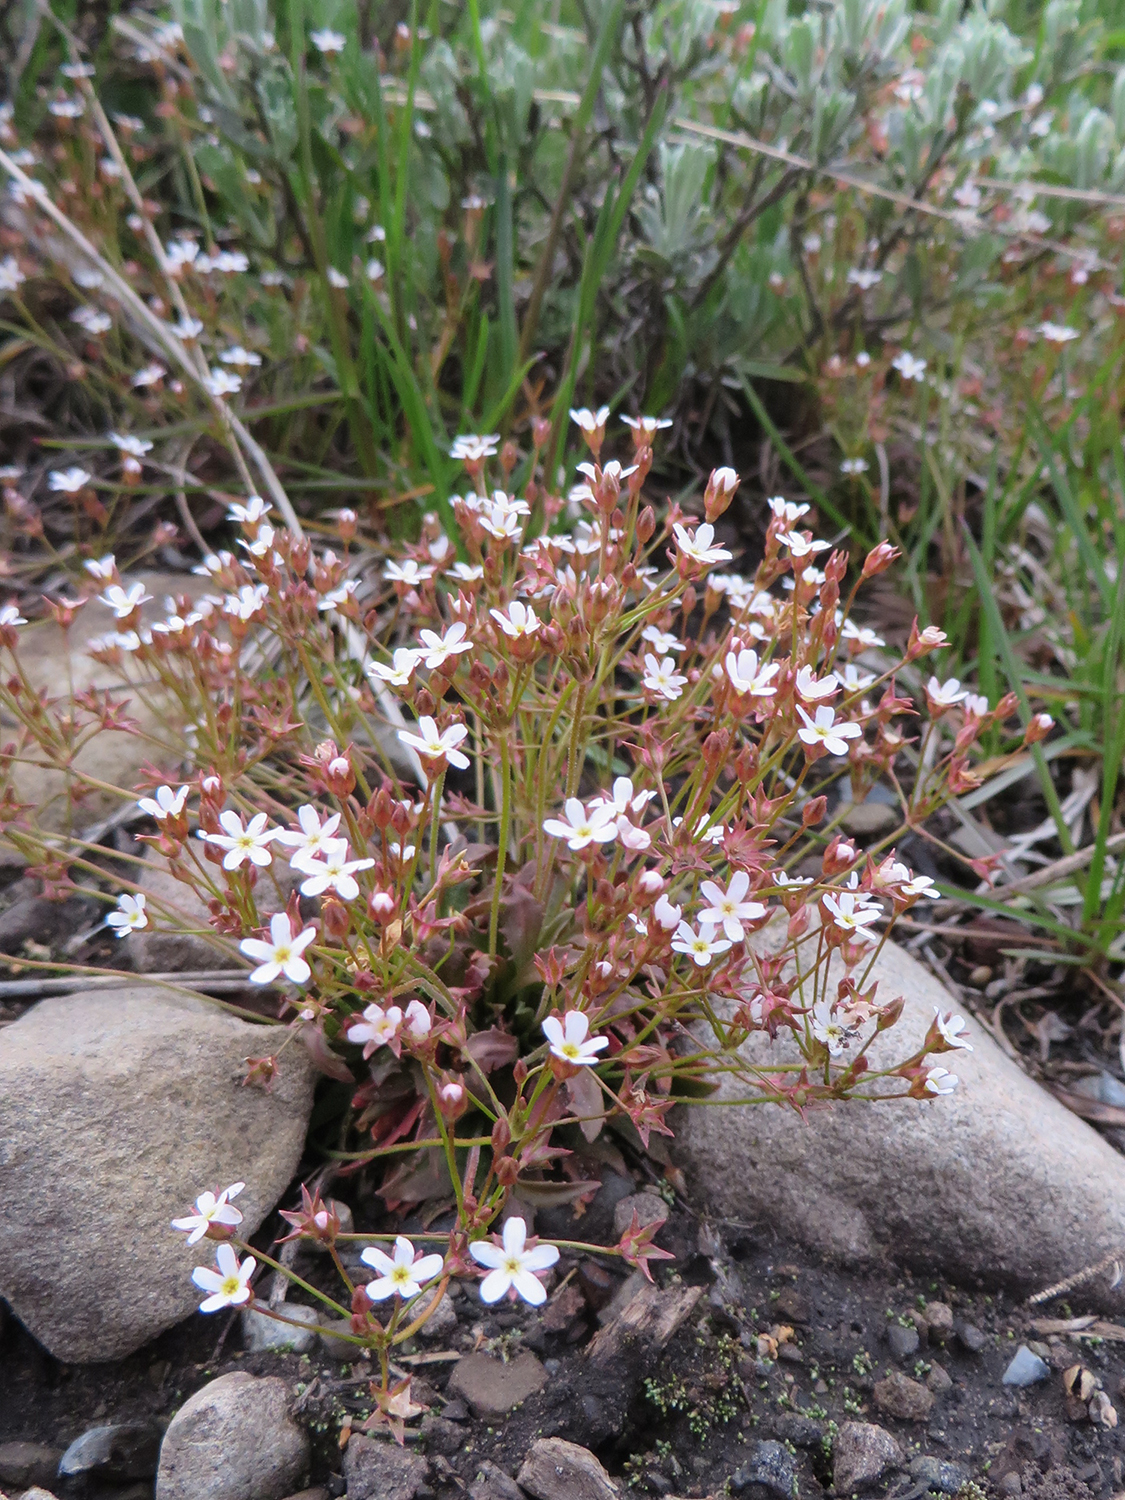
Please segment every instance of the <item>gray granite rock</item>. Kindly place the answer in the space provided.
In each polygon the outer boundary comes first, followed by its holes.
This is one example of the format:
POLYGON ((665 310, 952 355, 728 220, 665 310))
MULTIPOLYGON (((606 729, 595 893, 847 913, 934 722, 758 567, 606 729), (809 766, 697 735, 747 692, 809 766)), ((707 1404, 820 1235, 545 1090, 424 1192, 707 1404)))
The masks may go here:
POLYGON ((349 1442, 344 1454, 344 1475, 347 1485, 347 1500, 411 1500, 426 1481, 428 1473, 427 1459, 416 1453, 406 1450, 390 1440, 377 1441, 357 1434, 349 1442))
MULTIPOLYGON (((977 1023, 970 1021, 967 1030, 975 1050, 944 1055, 940 1061, 962 1080, 955 1094, 928 1102, 846 1103, 810 1113, 806 1121, 791 1111, 761 1106, 684 1110, 677 1149, 690 1181, 711 1210, 738 1222, 761 1222, 848 1266, 872 1265, 889 1256, 924 1271, 1006 1286, 1027 1295, 1116 1251, 1125 1243, 1125 1158, 1025 1074, 977 1023)), ((938 1007, 947 1012, 958 1008, 934 976, 899 948, 889 943, 872 967, 881 1002, 904 996, 903 1020, 875 1040, 867 1055, 875 1067, 908 1055, 920 1044, 938 1007)), ((783 1039, 775 1045, 758 1033, 744 1047, 748 1062, 765 1067, 793 1056, 783 1039)), ((1110 1306, 1125 1306, 1125 1285, 1099 1291, 1110 1306)), ((735 1096, 743 1086, 732 1081, 719 1090, 735 1096)))
POLYGON ((841 1425, 835 1441, 833 1453, 835 1491, 838 1496, 847 1496, 870 1489, 892 1470, 901 1466, 903 1459, 902 1449, 892 1435, 876 1424, 861 1422, 848 1422, 841 1425))
POLYGON ((79 1362, 119 1359, 194 1311, 200 1299, 190 1277, 193 1266, 211 1259, 213 1246, 206 1240, 190 1251, 169 1221, 188 1212, 197 1194, 241 1180, 248 1184, 238 1201, 247 1234, 255 1230, 292 1180, 303 1146, 312 1097, 313 1070, 302 1049, 287 1048, 271 1092, 243 1085, 245 1057, 273 1050, 274 1033, 237 1019, 210 1002, 152 987, 137 986, 47 999, 0 1033, 0 1291, 31 1333, 60 1360, 79 1362), (142 1261, 144 1275, 129 1274, 142 1261))

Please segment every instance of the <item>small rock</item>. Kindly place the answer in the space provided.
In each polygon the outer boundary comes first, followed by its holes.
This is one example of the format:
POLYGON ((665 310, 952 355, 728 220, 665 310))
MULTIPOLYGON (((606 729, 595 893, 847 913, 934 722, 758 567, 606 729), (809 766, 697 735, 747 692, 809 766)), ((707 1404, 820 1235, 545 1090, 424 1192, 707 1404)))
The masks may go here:
POLYGON ((778 1438, 797 1447, 814 1448, 822 1443, 824 1430, 822 1424, 812 1418, 799 1413, 788 1412, 778 1415, 773 1424, 773 1428, 778 1438))
POLYGON ((331 1500, 329 1490, 322 1486, 315 1486, 303 1490, 286 1498, 286 1500, 331 1500))
POLYGON ((420 1429, 422 1440, 427 1451, 448 1455, 458 1452, 465 1442, 465 1433, 455 1422, 428 1412, 423 1418, 420 1429))
POLYGON ((558 1438, 540 1438, 533 1443, 517 1475, 517 1484, 536 1500, 619 1500, 617 1488, 599 1461, 587 1448, 558 1438))
POLYGON ((952 1388, 953 1382, 948 1372, 939 1364, 935 1361, 931 1366, 930 1370, 926 1377, 925 1383, 928 1389, 936 1395, 940 1395, 952 1388))
POLYGON ((501 1416, 540 1390, 547 1382, 547 1374, 539 1360, 530 1353, 523 1354, 506 1364, 486 1353, 476 1353, 463 1358, 455 1366, 447 1387, 448 1392, 465 1400, 478 1418, 492 1418, 501 1416))
POLYGON ((793 1456, 782 1442, 766 1440, 754 1443, 748 1462, 737 1470, 731 1479, 731 1491, 750 1500, 791 1500, 796 1482, 796 1471, 793 1456))
POLYGON ((967 1352, 976 1354, 982 1351, 987 1341, 987 1337, 984 1332, 974 1325, 965 1323, 960 1325, 957 1329, 957 1337, 962 1346, 967 1352))
POLYGON ((63 1455, 63 1450, 35 1442, 11 1441, 0 1443, 0 1486, 7 1485, 17 1490, 48 1483, 57 1475, 59 1462, 63 1455))
POLYGON ((910 1474, 915 1479, 926 1483, 930 1491, 945 1495, 956 1495, 970 1480, 970 1471, 963 1465, 925 1455, 920 1455, 910 1463, 910 1474))
POLYGON ((404 1449, 391 1441, 376 1441, 361 1435, 354 1435, 344 1452, 343 1471, 347 1486, 347 1500, 411 1500, 425 1484, 428 1474, 428 1463, 422 1456, 404 1449))
POLYGON ((319 1319, 316 1309, 306 1305, 283 1303, 276 1309, 287 1318, 306 1324, 303 1328, 294 1327, 291 1323, 280 1322, 253 1308, 242 1313, 243 1347, 250 1352, 278 1352, 289 1351, 303 1353, 312 1349, 316 1344, 319 1319))
POLYGON ((923 1314, 928 1326, 930 1342, 943 1345, 953 1332, 954 1320, 952 1308, 946 1303, 935 1301, 927 1304, 923 1314))
POLYGON ((999 1491, 1002 1496, 1015 1498, 1022 1495, 1023 1491, 1022 1483, 1019 1474, 1014 1471, 1009 1471, 999 1481, 999 1491))
POLYGON ((923 1385, 907 1377, 900 1371, 894 1371, 875 1385, 873 1393, 876 1405, 885 1414, 905 1420, 922 1421, 928 1418, 933 1408, 934 1400, 933 1394, 923 1385))
POLYGON ((920 1345, 919 1333, 915 1327, 905 1327, 896 1323, 891 1323, 886 1330, 886 1340, 894 1358, 900 1362, 909 1358, 916 1354, 920 1345))
POLYGON ((442 1409, 442 1414, 446 1419, 456 1422, 465 1422, 469 1420, 470 1414, 467 1404, 459 1399, 452 1399, 445 1402, 442 1409))
POLYGON ((1025 1344, 1021 1344, 1006 1369, 1002 1378, 1003 1384, 1018 1387, 1029 1386, 1047 1378, 1050 1373, 1049 1365, 1039 1356, 1033 1353, 1025 1344))
POLYGON ((541 1326, 546 1332, 560 1333, 567 1329, 576 1319, 586 1312, 588 1304, 581 1288, 571 1283, 554 1294, 548 1302, 541 1316, 541 1326))
POLYGON ((772 1311, 778 1318, 797 1324, 807 1324, 810 1320, 810 1308, 807 1300, 797 1288, 791 1285, 782 1288, 772 1304, 772 1311))
POLYGON ((480 1465, 475 1478, 469 1489, 470 1500, 527 1500, 523 1492, 513 1479, 495 1464, 485 1459, 480 1465))
POLYGON ((302 1480, 308 1467, 309 1447, 307 1436, 289 1415, 290 1391, 285 1381, 275 1377, 257 1378, 241 1370, 216 1378, 194 1394, 177 1413, 164 1436, 156 1482, 155 1500, 284 1500, 302 1480))
POLYGON ((902 1449, 892 1435, 878 1425, 860 1422, 846 1422, 840 1426, 834 1446, 834 1486, 838 1495, 846 1497, 875 1485, 891 1470, 901 1466, 903 1459, 902 1449))
POLYGON ((354 1362, 362 1357, 362 1346, 340 1335, 352 1335, 353 1331, 350 1318, 328 1320, 320 1325, 318 1336, 322 1350, 328 1357, 345 1362, 354 1362))
MULTIPOLYGON (((418 1336, 428 1341, 437 1341, 446 1339, 456 1332, 458 1325, 458 1317, 452 1301, 447 1295, 443 1295, 420 1330, 418 1336)), ((411 1310, 411 1321, 420 1316, 431 1303, 430 1302, 411 1310)))
POLYGON ((849 804, 843 815, 842 822, 845 831, 859 838, 870 837, 886 832, 898 826, 898 813, 895 807, 875 801, 866 801, 849 804))
POLYGON ((95 1472, 99 1478, 120 1481, 149 1478, 156 1473, 162 1435, 159 1429, 146 1424, 111 1424, 92 1427, 70 1444, 58 1463, 58 1476, 68 1477, 95 1472))
POLYGON ((669 1209, 665 1200, 656 1193, 648 1192, 641 1192, 628 1195, 617 1202, 614 1209, 614 1232, 619 1239, 629 1228, 635 1211, 641 1228, 653 1223, 663 1223, 669 1218, 669 1209))
POLYGON ((19 1497, 19 1500, 56 1500, 54 1493, 46 1489, 36 1485, 19 1497))

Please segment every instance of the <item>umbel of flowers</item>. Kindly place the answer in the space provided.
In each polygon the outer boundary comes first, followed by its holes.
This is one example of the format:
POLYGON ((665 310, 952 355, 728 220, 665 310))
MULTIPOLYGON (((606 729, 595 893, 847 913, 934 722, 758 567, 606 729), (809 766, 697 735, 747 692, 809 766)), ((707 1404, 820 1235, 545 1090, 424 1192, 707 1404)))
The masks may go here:
MULTIPOLYGON (((644 1146, 679 1098, 726 1075, 747 1099, 803 1110, 825 1100, 946 1095, 958 1080, 935 1059, 967 1045, 960 1020, 937 1015, 920 1050, 875 1068, 868 1044, 898 1020, 902 997, 880 993, 870 970, 897 917, 937 891, 896 857, 895 844, 977 780, 978 740, 1013 713, 914 666, 945 643, 940 630, 914 628, 901 656, 852 617, 857 591, 896 557, 884 542, 856 565, 806 527, 808 506, 774 497, 760 563, 743 576, 715 528, 740 482, 730 468, 710 475, 698 519, 674 505, 659 519, 643 495, 659 421, 634 418, 629 461, 602 458, 608 411, 573 413, 589 453, 568 496, 555 495, 540 477, 549 424, 535 422, 520 494, 509 492, 519 455, 492 436, 456 440, 470 487, 452 501, 453 536, 427 517, 419 540, 392 558, 360 541, 356 515, 342 512, 333 549, 280 526, 257 496, 231 508, 237 542, 200 564, 212 591, 142 627, 143 587, 119 577, 113 557, 89 561, 83 597, 54 608, 104 610, 111 630, 91 648, 145 692, 172 694, 191 724, 182 785, 154 785, 136 806, 150 821, 143 837, 208 907, 215 941, 279 996, 279 1022, 251 1076, 268 1084, 283 1047, 306 1046, 323 1069, 354 1084, 353 1120, 390 1205, 415 1197, 420 1165, 441 1166, 456 1227, 425 1254, 401 1236, 365 1253, 374 1279, 356 1286, 337 1257, 355 1340, 380 1352, 382 1417, 399 1424, 412 1403, 388 1377, 388 1351, 428 1316, 448 1277, 483 1272, 482 1296, 538 1300, 558 1247, 533 1246, 519 1217, 497 1230, 508 1195, 548 1180, 571 1149, 612 1123, 644 1146), (900 826, 864 854, 837 830, 842 807, 879 781, 900 799, 900 826), (790 1059, 757 1066, 739 1048, 752 1031, 791 1038, 790 1059)), ((57 707, 32 693, 18 661, 22 617, 10 606, 0 618, 0 641, 12 660, 0 700, 21 731, 11 756, 71 762, 74 737, 118 720, 111 697, 57 707)), ((220 1240, 216 1269, 196 1271, 206 1310, 248 1303, 261 1251, 238 1261, 236 1186, 203 1196, 179 1228, 220 1240)), ((105 876, 79 845, 49 853, 9 792, 0 805, 7 837, 64 881, 105 876)), ((145 885, 142 864, 106 919, 120 937, 175 920, 145 885)), ((334 1248, 340 1226, 314 1194, 293 1230, 334 1248)), ((617 1248, 635 1266, 656 1257, 650 1231, 632 1225, 617 1248)), ((1021 738, 1042 738, 1051 722, 1040 715, 1021 738)))

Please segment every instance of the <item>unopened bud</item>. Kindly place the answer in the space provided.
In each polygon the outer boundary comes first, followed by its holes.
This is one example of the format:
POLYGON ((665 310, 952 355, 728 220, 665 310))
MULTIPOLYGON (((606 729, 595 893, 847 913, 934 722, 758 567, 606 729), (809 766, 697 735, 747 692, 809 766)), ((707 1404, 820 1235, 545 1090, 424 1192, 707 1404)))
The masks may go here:
POLYGON ((1033 716, 1025 729, 1024 743, 1028 745, 1036 743, 1044 739, 1054 726, 1054 720, 1049 714, 1042 712, 1033 716))
POLYGON ((644 870, 637 879, 637 886, 638 894, 654 900, 665 888, 666 883, 662 875, 654 870, 644 870))
POLYGON ((397 908, 394 896, 388 891, 376 891, 369 897, 368 906, 368 911, 372 919, 384 926, 393 919, 397 908))
POLYGON ((824 572, 827 581, 838 585, 846 576, 849 559, 849 554, 845 551, 838 549, 831 553, 825 565, 824 572))
POLYGON ((827 812, 827 798, 823 794, 807 801, 802 810, 802 828, 808 829, 821 821, 827 812))
POLYGON ((727 510, 740 483, 739 475, 730 467, 723 467, 712 471, 705 493, 704 502, 706 520, 712 523, 727 510))
POLYGON ((326 931, 334 937, 343 938, 349 930, 351 918, 348 908, 339 900, 325 896, 322 901, 322 908, 321 913, 326 931))
POLYGON ((641 545, 646 545, 654 533, 656 522, 655 514, 651 505, 646 505, 639 515, 636 525, 636 532, 637 538, 641 545))
POLYGON ((541 449, 548 443, 551 433, 551 423, 549 419, 537 416, 532 419, 532 438, 535 449, 541 449))
POLYGON ((501 1116, 496 1122, 491 1133, 491 1142, 493 1151, 499 1155, 506 1151, 511 1142, 512 1136, 510 1125, 505 1117, 501 1116))
POLYGON ((338 512, 337 521, 338 534, 343 541, 350 541, 356 536, 358 527, 358 518, 355 511, 347 508, 338 512))
POLYGON ((899 549, 884 539, 869 552, 863 566, 861 577, 865 580, 885 571, 901 554, 899 549))

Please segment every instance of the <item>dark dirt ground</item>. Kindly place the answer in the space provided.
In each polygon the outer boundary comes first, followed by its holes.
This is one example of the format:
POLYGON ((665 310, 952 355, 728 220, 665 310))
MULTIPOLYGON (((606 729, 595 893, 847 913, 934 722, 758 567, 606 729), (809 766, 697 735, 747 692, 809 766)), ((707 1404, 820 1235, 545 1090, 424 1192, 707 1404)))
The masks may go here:
MULTIPOLYGON (((487 1461, 513 1475, 537 1436, 560 1436, 591 1448, 620 1483, 640 1495, 702 1497, 739 1492, 757 1441, 779 1439, 791 1452, 799 1500, 833 1494, 831 1449, 836 1430, 847 1421, 875 1422, 895 1435, 907 1464, 869 1492, 893 1500, 917 1500, 930 1492, 908 1465, 921 1454, 943 1461, 961 1500, 1022 1494, 1033 1500, 1107 1500, 1124 1489, 1125 1429, 1105 1430, 1068 1418, 1061 1370, 1080 1361, 1099 1379, 1111 1402, 1125 1396, 1125 1344, 1052 1336, 1041 1345, 1053 1372, 1043 1383, 1019 1391, 1002 1385, 1000 1377, 1020 1342, 1039 1338, 1030 1312, 1005 1297, 900 1273, 854 1276, 797 1257, 768 1231, 703 1223, 679 1203, 657 1239, 677 1257, 655 1268, 666 1289, 700 1288, 693 1310, 665 1348, 642 1346, 599 1367, 587 1352, 627 1269, 611 1259, 561 1260, 546 1308, 484 1307, 471 1283, 455 1289, 456 1327, 418 1347, 414 1394, 431 1408, 416 1444, 430 1455, 432 1500, 461 1500, 487 1461), (445 1392, 457 1359, 476 1350, 509 1360, 531 1351, 547 1371, 546 1385, 503 1419, 475 1420, 464 1401, 445 1392), (926 1420, 904 1420, 881 1411, 875 1385, 894 1369, 925 1387, 942 1384, 926 1420), (930 1341, 924 1326, 917 1350, 897 1360, 887 1339, 892 1326, 909 1332, 935 1301, 950 1309, 953 1324, 943 1344, 930 1341)), ((285 1377, 314 1442, 313 1480, 342 1494, 340 1428, 360 1425, 371 1409, 364 1360, 350 1366, 325 1356, 243 1352, 238 1317, 191 1318, 128 1359, 106 1366, 67 1367, 45 1354, 9 1315, 0 1333, 0 1443, 28 1439, 60 1449, 89 1427, 104 1422, 167 1422, 188 1395, 215 1376, 237 1369, 285 1377)), ((141 1500, 152 1493, 151 1482, 109 1486, 87 1479, 50 1482, 60 1500, 141 1500)), ((586 1234, 609 1222, 613 1198, 629 1186, 614 1176, 588 1210, 586 1234)), ((1034 1312, 1061 1320, 1084 1306, 1076 1293, 1073 1308, 1056 1302, 1034 1312)), ((326 1258, 305 1255, 300 1268, 315 1277, 326 1275, 326 1258)), ((1085 1297, 1096 1312, 1096 1283, 1085 1297)))

